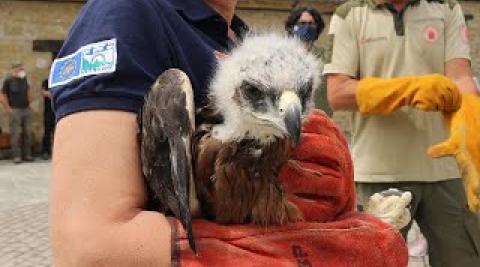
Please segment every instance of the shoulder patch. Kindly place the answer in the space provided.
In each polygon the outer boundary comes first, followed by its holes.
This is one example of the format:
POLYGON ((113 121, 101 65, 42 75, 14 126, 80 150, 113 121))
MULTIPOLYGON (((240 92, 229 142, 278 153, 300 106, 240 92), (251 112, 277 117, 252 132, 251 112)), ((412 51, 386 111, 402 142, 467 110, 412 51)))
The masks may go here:
POLYGON ((101 74, 112 73, 116 72, 117 58, 117 44, 116 39, 112 39, 86 45, 82 47, 72 54, 65 57, 54 60, 51 69, 49 80, 49 88, 51 88, 66 84, 72 81, 83 77, 101 74))
POLYGON ((334 14, 344 19, 347 17, 352 8, 365 6, 366 5, 368 4, 368 0, 350 0, 337 7, 334 14))

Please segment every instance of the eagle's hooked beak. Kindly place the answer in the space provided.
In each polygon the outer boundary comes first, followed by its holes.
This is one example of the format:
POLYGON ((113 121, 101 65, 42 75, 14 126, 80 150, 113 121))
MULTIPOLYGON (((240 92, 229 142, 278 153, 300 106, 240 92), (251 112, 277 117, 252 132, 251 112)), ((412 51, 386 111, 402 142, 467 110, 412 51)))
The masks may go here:
POLYGON ((284 121, 286 130, 291 137, 295 146, 299 143, 301 132, 301 111, 302 109, 301 102, 297 94, 291 91, 286 91, 281 95, 279 105, 279 109, 284 121))

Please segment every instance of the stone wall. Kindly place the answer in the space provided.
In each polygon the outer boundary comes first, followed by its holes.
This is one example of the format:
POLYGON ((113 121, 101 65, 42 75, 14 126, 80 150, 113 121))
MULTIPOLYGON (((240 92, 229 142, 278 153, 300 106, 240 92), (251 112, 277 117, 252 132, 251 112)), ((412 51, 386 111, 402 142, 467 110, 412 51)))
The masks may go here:
MULTIPOLYGON (((9 71, 10 65, 14 62, 22 62, 25 67, 32 91, 33 100, 32 107, 35 112, 34 129, 35 139, 38 143, 41 139, 43 128, 43 98, 40 91, 41 81, 48 77, 49 69, 52 59, 51 53, 45 53, 33 52, 33 40, 44 39, 60 40, 64 39, 73 21, 83 4, 79 3, 60 3, 40 1, 6 1, 2 0, 0 3, 0 80, 2 83, 5 76, 9 71)), ((0 127, 5 131, 9 131, 7 115, 3 112, 3 108, 0 108, 0 127)))
POLYGON ((480 1, 460 1, 464 13, 468 15, 473 15, 473 20, 468 21, 468 26, 469 30, 471 46, 472 66, 473 71, 475 76, 480 77, 480 1))
MULTIPOLYGON (((60 40, 64 39, 71 24, 83 5, 81 0, 48 1, 8 0, 1 0, 0 5, 0 82, 8 72, 9 67, 12 62, 24 62, 32 89, 34 101, 32 105, 36 114, 34 128, 36 140, 40 140, 42 133, 42 121, 43 99, 40 94, 41 81, 47 77, 51 58, 51 53, 33 52, 32 40, 60 40)), ((341 0, 308 1, 278 0, 240 0, 239 9, 237 13, 256 29, 270 29, 283 30, 283 24, 291 7, 295 5, 314 5, 325 13, 325 19, 328 24, 332 10, 341 0)), ((465 13, 477 16, 469 23, 472 43, 473 70, 476 75, 480 75, 480 1, 461 1, 465 13)), ((0 126, 3 130, 8 132, 8 118, 0 107, 0 126)), ((349 124, 347 120, 341 118, 338 123, 346 129, 349 124)), ((323 35, 317 45, 323 45, 323 35)))

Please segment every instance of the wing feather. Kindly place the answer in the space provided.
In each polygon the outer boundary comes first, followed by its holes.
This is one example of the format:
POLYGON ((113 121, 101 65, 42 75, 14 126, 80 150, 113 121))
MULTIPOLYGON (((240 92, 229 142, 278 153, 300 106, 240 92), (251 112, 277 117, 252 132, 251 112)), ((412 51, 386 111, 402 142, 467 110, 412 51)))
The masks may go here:
POLYGON ((192 218, 190 209, 191 201, 190 192, 193 186, 191 143, 195 123, 192 87, 187 75, 178 69, 171 69, 164 72, 157 80, 146 97, 142 113, 141 153, 143 173, 150 190, 155 198, 159 201, 163 212, 171 211, 181 222, 188 235, 190 247, 196 251, 191 222, 192 218))

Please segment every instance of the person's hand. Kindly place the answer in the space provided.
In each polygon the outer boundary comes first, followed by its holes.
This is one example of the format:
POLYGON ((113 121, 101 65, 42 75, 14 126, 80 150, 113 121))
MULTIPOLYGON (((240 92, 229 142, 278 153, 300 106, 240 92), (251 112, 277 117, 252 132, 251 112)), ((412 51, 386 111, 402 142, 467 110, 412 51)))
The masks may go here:
POLYGON ((450 130, 450 137, 445 141, 432 147, 428 150, 428 154, 433 157, 454 156, 462 172, 464 178, 469 207, 473 212, 480 212, 480 120, 480 97, 473 94, 462 94, 462 106, 457 112, 445 114, 445 118, 450 130))
POLYGON ((5 109, 6 112, 8 113, 12 113, 13 111, 13 110, 10 106, 6 106, 5 109))
POLYGON ((222 60, 228 57, 228 55, 222 52, 215 50, 214 53, 215 58, 220 61, 221 60, 222 60))
POLYGON ((51 98, 51 94, 50 91, 43 89, 40 91, 42 92, 42 96, 48 98, 52 99, 51 98))
POLYGON ((461 105, 461 94, 456 84, 451 80, 445 76, 437 74, 429 75, 416 77, 416 81, 411 84, 419 88, 416 90, 410 90, 415 91, 412 101, 408 104, 424 111, 434 111, 453 112, 459 109, 461 105))
POLYGON ((369 78, 365 78, 359 81, 357 89, 356 98, 359 111, 364 114, 388 114, 403 106, 410 106, 425 111, 434 111, 453 112, 459 109, 461 105, 461 95, 457 86, 449 79, 443 75, 435 74, 430 75, 405 77, 391 79, 369 78))
POLYGON ((301 140, 294 152, 291 160, 284 164, 280 172, 279 177, 291 202, 302 212, 305 222, 292 223, 284 226, 263 227, 254 225, 222 225, 203 220, 193 220, 193 230, 197 246, 197 256, 189 248, 185 233, 179 222, 172 218, 174 234, 177 238, 173 248, 174 262, 179 262, 181 266, 351 266, 407 266, 408 255, 405 243, 399 233, 388 225, 373 217, 363 213, 354 212, 355 201, 352 163, 346 141, 336 126, 323 112, 313 112, 303 124, 301 140), (380 246, 372 246, 371 242, 383 244, 380 246))
POLYGON ((403 228, 409 224, 411 220, 411 215, 410 211, 408 207, 412 199, 412 196, 410 192, 403 192, 393 189, 384 192, 376 193, 370 197, 365 209, 365 212, 373 216, 390 225, 396 229, 399 230, 403 228), (388 191, 399 192, 394 194, 389 194, 388 191))

